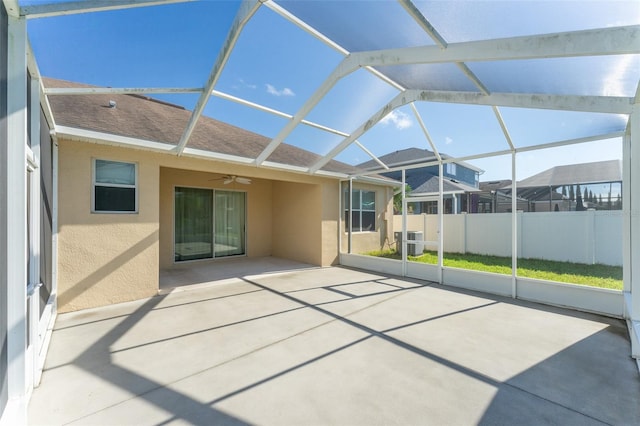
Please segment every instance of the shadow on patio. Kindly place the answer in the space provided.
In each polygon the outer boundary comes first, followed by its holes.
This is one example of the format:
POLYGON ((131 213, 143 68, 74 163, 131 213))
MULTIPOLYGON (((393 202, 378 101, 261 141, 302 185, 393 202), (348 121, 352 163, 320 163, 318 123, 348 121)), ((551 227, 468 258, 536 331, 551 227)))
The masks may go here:
POLYGON ((186 422, 196 424, 537 424, 634 424, 640 416, 640 380, 634 362, 621 354, 630 353, 623 321, 431 285, 427 283, 336 267, 254 276, 217 285, 155 297, 147 300, 59 316, 41 386, 34 393, 29 410, 31 424, 162 424, 186 422))

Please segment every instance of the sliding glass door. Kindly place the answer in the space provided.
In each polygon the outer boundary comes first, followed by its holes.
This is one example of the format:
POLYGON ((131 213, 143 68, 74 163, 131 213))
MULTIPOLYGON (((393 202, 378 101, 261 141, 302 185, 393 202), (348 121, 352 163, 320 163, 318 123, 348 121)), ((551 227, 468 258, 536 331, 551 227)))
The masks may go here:
POLYGON ((213 258, 213 194, 211 190, 203 189, 176 187, 175 192, 175 261, 182 261, 209 258, 213 258))
POLYGON ((245 193, 240 192, 220 191, 215 191, 215 256, 220 257, 234 255, 240 255, 245 253, 245 193))
POLYGON ((175 220, 174 255, 175 261, 183 261, 245 254, 245 229, 246 207, 246 194, 242 192, 224 191, 217 191, 206 189, 175 187, 175 220))

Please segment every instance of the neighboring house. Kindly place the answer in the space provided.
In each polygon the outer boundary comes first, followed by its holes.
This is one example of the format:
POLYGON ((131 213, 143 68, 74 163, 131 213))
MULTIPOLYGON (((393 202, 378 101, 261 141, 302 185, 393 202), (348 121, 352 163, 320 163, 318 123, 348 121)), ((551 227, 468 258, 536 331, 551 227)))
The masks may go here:
MULTIPOLYGON (((590 209, 601 210, 620 210, 622 206, 622 167, 620 159, 604 161, 557 166, 517 182, 518 203, 517 208, 522 211, 528 212, 561 211, 577 211, 590 209)), ((511 204, 512 185, 510 180, 480 183, 480 203, 481 207, 480 212, 508 212, 512 211, 511 204)))
POLYGON ((557 166, 549 169, 518 182, 517 186, 518 196, 529 201, 529 211, 568 211, 592 209, 601 210, 619 210, 622 206, 622 164, 620 160, 605 161, 557 166))
MULTIPOLYGON (((439 192, 439 168, 435 154, 430 150, 415 148, 409 148, 390 153, 380 157, 379 160, 389 167, 408 166, 421 163, 434 162, 432 165, 406 170, 405 175, 405 181, 412 188, 407 197, 420 197, 423 201, 411 203, 408 209, 410 213, 416 214, 421 213, 437 214, 437 199, 439 192), (433 198, 424 202, 425 198, 433 198)), ((465 162, 453 162, 443 164, 443 191, 444 213, 478 212, 479 175, 484 171, 465 162)), ((376 169, 381 168, 378 162, 371 160, 360 164, 356 167, 364 169, 376 169)), ((379 174, 401 181, 402 175, 401 171, 383 172, 379 174)), ((445 160, 451 158, 445 154, 441 154, 441 158, 445 160)))
MULTIPOLYGON (((158 293, 160 271, 186 265, 192 261, 212 261, 231 256, 275 256, 320 266, 336 264, 340 245, 347 246, 346 215, 340 214, 341 192, 348 187, 341 181, 356 169, 334 160, 328 163, 322 176, 278 169, 277 163, 306 167, 319 159, 317 155, 287 144, 280 145, 268 160, 273 168, 255 168, 250 160, 260 154, 271 139, 206 117, 199 118, 184 155, 177 156, 174 149, 192 113, 182 108, 138 95, 59 95, 48 98, 56 124, 56 142, 58 146, 58 312, 69 311, 147 297, 158 293)), ((390 237, 391 230, 385 220, 392 217, 393 181, 381 177, 354 180, 353 229, 351 244, 356 251, 379 250, 390 237)), ((45 79, 45 85, 52 87, 87 87, 74 83, 45 79)))
MULTIPOLYGON (((512 211, 512 206, 511 187, 512 181, 510 180, 501 180, 485 182, 480 182, 479 186, 481 192, 477 194, 479 200, 477 213, 504 213, 512 211)), ((517 210, 528 211, 529 204, 527 200, 520 197, 517 201, 517 210)))

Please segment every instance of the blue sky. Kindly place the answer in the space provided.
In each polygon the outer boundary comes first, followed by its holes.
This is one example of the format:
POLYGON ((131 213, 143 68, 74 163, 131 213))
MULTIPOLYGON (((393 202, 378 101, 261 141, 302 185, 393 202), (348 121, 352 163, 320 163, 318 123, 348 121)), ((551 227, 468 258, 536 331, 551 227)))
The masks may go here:
MULTIPOLYGON (((29 35, 42 75, 110 87, 201 87, 206 79, 236 13, 239 2, 206 0, 201 2, 29 20, 29 35)), ((244 30, 232 55, 216 86, 217 90, 291 114, 295 113, 342 59, 341 55, 263 6, 244 30)), ((415 2, 431 15, 445 37, 452 41, 461 41, 484 34, 489 38, 532 33, 544 15, 547 32, 589 28, 597 23, 602 26, 640 24, 640 2, 586 2, 576 9, 577 2, 553 2, 555 14, 543 14, 541 3, 501 2, 502 6, 513 19, 506 20, 494 13, 497 2, 415 2), (504 25, 492 25, 499 17, 504 25)), ((483 81, 501 90, 522 90, 510 75, 530 74, 529 85, 538 91, 550 90, 570 93, 588 90, 594 93, 627 95, 635 89, 640 71, 640 58, 631 56, 624 67, 606 62, 616 59, 577 58, 569 65, 543 60, 507 64, 507 73, 502 75, 494 63, 479 63, 469 65, 483 81), (595 86, 588 72, 593 69, 605 74, 612 69, 620 75, 610 75, 608 87, 595 86)), ((465 156, 507 149, 507 144, 491 109, 487 107, 429 103, 418 103, 417 107, 438 149, 452 156, 465 156)), ((358 70, 337 84, 307 118, 320 124, 350 133, 397 94, 397 90, 363 70, 358 70)), ((503 108, 502 113, 516 146, 528 146, 623 129, 627 117, 592 114, 563 113, 503 108)), ((407 106, 395 111, 358 140, 376 155, 410 147, 430 148, 411 108, 407 106)), ((574 147, 559 148, 550 152, 525 153, 518 155, 519 179, 556 165, 621 158, 621 144, 618 139, 574 147)), ((274 137, 287 122, 283 119, 227 101, 212 97, 204 114, 270 137, 274 137)), ((295 12, 308 13, 310 21, 324 21, 327 31, 347 41, 355 29, 345 25, 346 14, 327 25, 331 3, 285 2, 295 12)), ((302 125, 285 141, 322 155, 341 141, 341 137, 302 125)), ((486 171, 481 180, 510 179, 510 158, 503 157, 471 161, 486 171)), ((376 23, 398 13, 396 2, 370 2, 363 20, 376 23)), ((362 150, 353 146, 337 158, 353 165, 370 159, 362 150)), ((191 109, 197 100, 197 94, 158 96, 191 109)), ((384 44, 401 43, 400 36, 383 25, 378 25, 384 44)), ((429 43, 428 39, 412 30, 407 36, 416 44, 429 43)), ((434 72, 433 79, 447 78, 448 73, 434 72)))

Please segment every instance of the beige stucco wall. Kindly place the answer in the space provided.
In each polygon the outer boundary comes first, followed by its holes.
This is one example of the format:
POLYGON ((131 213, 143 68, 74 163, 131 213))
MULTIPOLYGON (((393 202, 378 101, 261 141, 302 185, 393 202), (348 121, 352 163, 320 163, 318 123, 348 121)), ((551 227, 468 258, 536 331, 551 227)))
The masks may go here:
MULTIPOLYGON (((359 189, 372 191, 376 192, 376 232, 354 232, 352 235, 352 241, 351 252, 359 254, 365 253, 376 250, 388 249, 393 242, 393 190, 388 187, 383 187, 375 185, 354 182, 353 187, 354 190, 359 189)), ((344 213, 342 213, 340 222, 342 243, 342 252, 348 252, 348 234, 344 217, 344 213)), ((343 191, 348 190, 348 183, 343 183, 343 191)))
POLYGON ((157 158, 144 158, 142 151, 120 150, 105 146, 59 141, 58 226, 58 311, 63 312, 138 299, 156 294, 158 286, 158 257, 159 243, 158 188, 159 168, 157 158), (135 214, 91 214, 92 158, 138 162, 139 198, 139 212, 135 214))
POLYGON ((275 181, 273 185, 273 255, 316 265, 328 266, 336 263, 338 258, 337 233, 338 197, 338 181, 326 181, 316 184, 304 184, 289 182, 275 181))
POLYGON ((321 234, 323 238, 322 243, 322 265, 325 266, 339 263, 339 247, 338 243, 339 233, 339 221, 335 219, 340 217, 340 204, 339 193, 340 183, 337 181, 330 181, 321 186, 321 197, 323 201, 322 208, 322 225, 321 234))
MULTIPOLYGON (((323 266, 334 264, 338 261, 338 252, 339 182, 335 179, 254 167, 86 142, 60 139, 59 143, 58 294, 59 311, 63 312, 144 298, 157 293, 160 269, 173 267, 173 191, 175 186, 186 186, 243 190, 247 192, 247 257, 258 257, 271 255, 323 266), (139 209, 138 214, 91 214, 92 158, 138 163, 139 209), (252 178, 252 185, 222 185, 219 180, 210 180, 225 174, 241 175, 252 178)), ((363 244, 378 247, 383 240, 378 233, 354 237, 354 241, 367 241, 363 244)), ((381 207, 385 197, 381 195, 381 201, 375 200, 381 207)))

